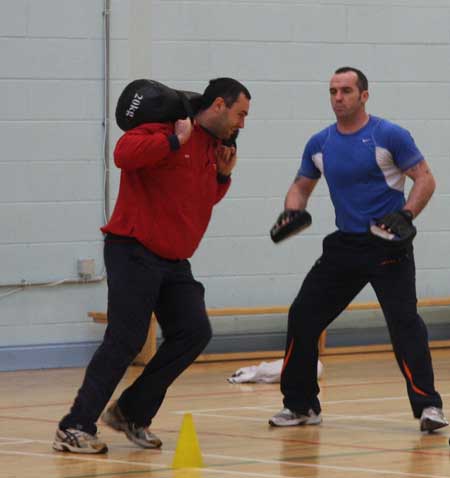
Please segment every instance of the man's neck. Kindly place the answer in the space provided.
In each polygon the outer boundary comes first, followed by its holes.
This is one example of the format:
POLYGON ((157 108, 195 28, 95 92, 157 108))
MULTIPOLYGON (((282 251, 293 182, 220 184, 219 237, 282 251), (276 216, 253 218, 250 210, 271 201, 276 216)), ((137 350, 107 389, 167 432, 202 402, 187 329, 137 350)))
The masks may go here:
POLYGON ((196 114, 195 117, 195 122, 205 129, 209 130, 208 126, 210 121, 209 120, 209 114, 207 110, 202 110, 196 114))
POLYGON ((210 124, 209 115, 207 111, 200 111, 195 117, 194 119, 196 124, 197 124, 209 133, 213 137, 218 139, 216 135, 211 131, 210 124))
POLYGON ((364 111, 357 116, 352 118, 345 118, 337 119, 337 128, 340 133, 347 134, 351 134, 356 132, 363 128, 367 124, 369 120, 369 114, 364 111))

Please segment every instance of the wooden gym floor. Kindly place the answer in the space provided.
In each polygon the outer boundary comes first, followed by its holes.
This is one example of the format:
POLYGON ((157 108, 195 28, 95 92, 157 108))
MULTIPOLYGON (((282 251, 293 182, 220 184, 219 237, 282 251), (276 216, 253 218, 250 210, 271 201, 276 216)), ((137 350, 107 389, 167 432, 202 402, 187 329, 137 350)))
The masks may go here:
MULTIPOLYGON (((402 378, 391 353, 327 356, 323 360, 325 369, 321 384, 321 397, 324 421, 321 426, 299 427, 271 429, 266 422, 269 417, 282 407, 278 384, 229 384, 225 378, 238 368, 255 362, 196 363, 175 382, 151 428, 165 442, 161 451, 143 450, 136 447, 119 434, 100 426, 101 437, 108 443, 110 450, 107 455, 85 455, 63 454, 52 451, 51 443, 58 420, 68 409, 83 376, 83 369, 67 369, 0 373, 0 478, 61 478, 126 477, 167 478, 171 477, 202 478, 230 477, 277 478, 291 477, 340 478, 404 477, 439 478, 450 477, 450 449, 448 442, 450 427, 433 434, 420 434, 417 421, 412 418, 402 378), (205 466, 201 471, 173 472, 171 465, 183 416, 187 412, 192 412, 205 466)), ((450 349, 432 351, 437 385, 445 403, 450 403, 450 349)), ((140 369, 133 366, 119 387, 123 388, 140 369)))

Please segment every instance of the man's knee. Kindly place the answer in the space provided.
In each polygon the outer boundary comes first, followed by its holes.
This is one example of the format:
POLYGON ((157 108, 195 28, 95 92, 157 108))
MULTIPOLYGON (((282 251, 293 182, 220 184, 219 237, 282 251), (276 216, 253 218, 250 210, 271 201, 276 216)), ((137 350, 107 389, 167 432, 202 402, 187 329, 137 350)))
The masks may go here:
POLYGON ((318 339, 323 330, 313 312, 310 312, 311 308, 303 305, 300 301, 295 301, 290 307, 288 316, 289 326, 291 331, 298 340, 313 341, 318 339))
POLYGON ((145 333, 136 334, 129 330, 128 331, 122 330, 121 333, 109 333, 105 334, 105 343, 108 343, 109 346, 114 348, 118 354, 121 354, 127 357, 131 362, 142 349, 145 343, 147 338, 145 333))
POLYGON ((312 321, 309 313, 306 307, 304 307, 301 301, 296 300, 291 306, 289 310, 288 315, 289 324, 297 330, 302 330, 309 325, 312 326, 312 321))
POLYGON ((202 347, 202 351, 204 347, 205 348, 210 341, 212 337, 212 330, 211 325, 208 319, 202 321, 196 329, 192 331, 196 341, 202 347))

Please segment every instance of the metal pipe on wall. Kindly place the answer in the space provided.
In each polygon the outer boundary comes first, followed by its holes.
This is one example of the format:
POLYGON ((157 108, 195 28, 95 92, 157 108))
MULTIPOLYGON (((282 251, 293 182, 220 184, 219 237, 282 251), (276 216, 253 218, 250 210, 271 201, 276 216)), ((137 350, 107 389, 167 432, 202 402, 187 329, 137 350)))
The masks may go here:
MULTIPOLYGON (((109 146, 110 136, 110 109, 109 105, 110 99, 110 0, 104 0, 103 22, 104 28, 104 67, 103 90, 104 111, 103 122, 104 131, 103 142, 104 183, 104 216, 105 222, 109 219, 110 213, 110 187, 109 158, 110 150, 109 146)), ((65 284, 88 284, 101 282, 105 279, 105 275, 103 271, 99 276, 96 276, 89 279, 74 279, 68 278, 55 281, 45 281, 31 282, 24 280, 20 282, 0 284, 0 288, 13 288, 15 289, 0 295, 0 299, 23 291, 28 288, 35 287, 54 287, 65 284)))
POLYGON ((104 145, 103 150, 104 158, 104 210, 105 222, 109 221, 110 213, 110 182, 109 159, 110 150, 109 146, 110 136, 110 58, 110 0, 104 0, 104 84, 104 117, 103 121, 104 129, 104 145))

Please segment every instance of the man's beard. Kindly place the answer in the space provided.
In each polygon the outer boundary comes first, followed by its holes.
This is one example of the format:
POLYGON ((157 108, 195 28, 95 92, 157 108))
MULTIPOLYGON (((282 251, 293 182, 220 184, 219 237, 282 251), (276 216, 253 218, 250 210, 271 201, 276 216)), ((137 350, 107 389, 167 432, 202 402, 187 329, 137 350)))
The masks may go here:
POLYGON ((231 127, 226 117, 219 117, 211 126, 211 131, 217 138, 222 139, 227 139, 231 137, 232 133, 231 127))

